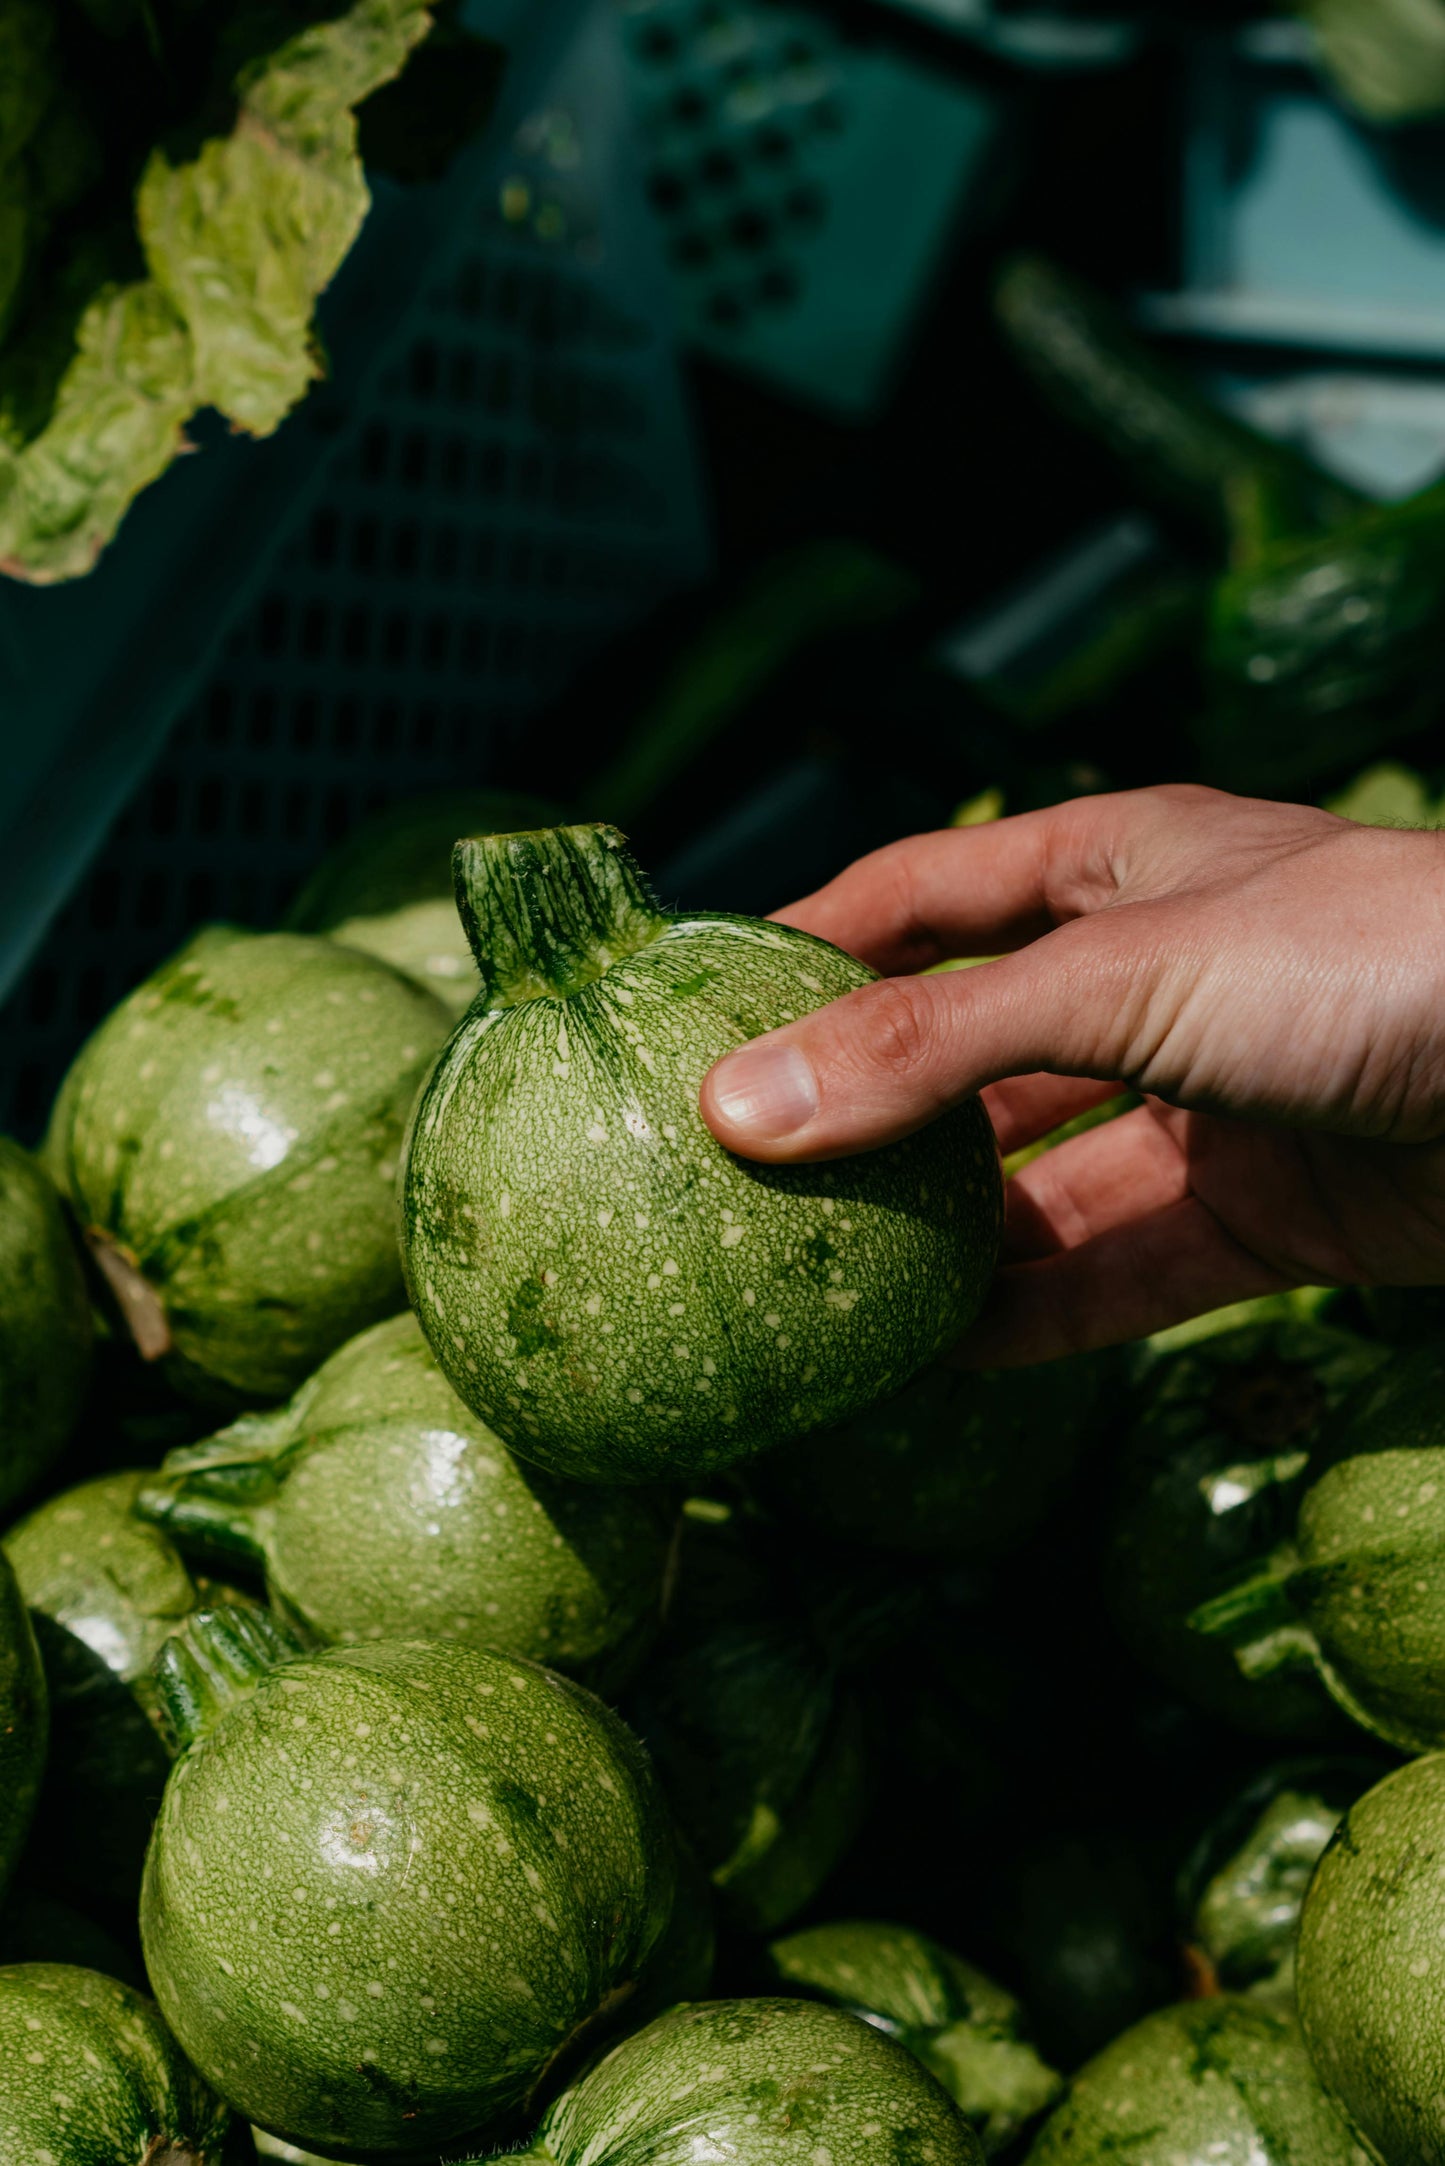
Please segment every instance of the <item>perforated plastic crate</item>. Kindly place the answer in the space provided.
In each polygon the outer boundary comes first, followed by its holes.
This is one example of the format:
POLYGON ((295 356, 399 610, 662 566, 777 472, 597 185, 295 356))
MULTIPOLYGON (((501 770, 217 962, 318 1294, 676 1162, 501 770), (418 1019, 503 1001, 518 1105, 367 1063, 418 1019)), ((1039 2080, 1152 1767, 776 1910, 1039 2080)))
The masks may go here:
POLYGON ((849 416, 867 413, 879 400, 953 222, 981 180, 1002 119, 995 94, 923 69, 882 45, 856 42, 820 13, 762 0, 625 0, 624 21, 651 194, 665 231, 680 326, 692 344, 849 416))
MULTIPOLYGON (((385 282, 369 304, 393 319, 368 373, 340 364, 341 387, 249 454, 264 463, 181 531, 193 550, 238 523, 252 596, 208 664, 202 650, 221 606, 194 624, 184 613, 194 566, 164 522, 166 482, 139 508, 141 545, 158 538, 173 592, 148 586, 126 530, 101 578, 133 591, 144 618, 128 648, 144 673, 143 698, 123 685, 118 718, 93 684, 62 747, 40 744, 27 791, 9 795, 0 847, 0 970, 10 992, 0 1020, 0 1127, 31 1134, 80 1038, 125 989, 206 918, 269 924, 320 853, 359 817, 390 797, 459 780, 486 782, 534 715, 607 637, 705 569, 706 545, 694 457, 674 362, 667 295, 624 119, 626 84, 610 0, 588 11, 531 108, 450 196, 447 217, 403 306, 387 308, 385 282), (269 549, 257 544, 259 512, 274 520, 269 549), (146 658, 145 637, 181 648, 146 658), (289 443, 297 487, 284 487, 289 443)), ((0 636, 28 604, 66 601, 75 639, 85 639, 85 583, 62 596, 9 591, 0 636)), ((32 728, 42 729, 47 692, 38 638, 17 661, 32 728)), ((386 281, 395 246, 352 275, 386 281)), ((566 787, 539 747, 536 787, 566 787)), ((91 594, 97 625, 120 605, 99 586, 91 594)), ((5 700, 6 735, 20 736, 17 701, 5 700)))

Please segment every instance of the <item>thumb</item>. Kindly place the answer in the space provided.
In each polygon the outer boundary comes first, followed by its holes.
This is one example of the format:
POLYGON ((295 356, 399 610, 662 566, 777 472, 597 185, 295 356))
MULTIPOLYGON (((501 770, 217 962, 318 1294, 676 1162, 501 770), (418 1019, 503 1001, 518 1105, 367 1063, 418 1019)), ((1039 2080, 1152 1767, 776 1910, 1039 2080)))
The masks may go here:
POLYGON ((1012 956, 949 974, 880 979, 790 1025, 749 1042, 715 1064, 700 1088, 700 1112, 719 1142, 740 1156, 770 1163, 815 1161, 857 1153, 897 1141, 992 1082, 1037 1071, 1109 1081, 1123 1079, 1140 1054, 1132 1023, 1147 1010, 1152 969, 1129 969, 1121 944, 1097 917, 1068 924, 1012 956))

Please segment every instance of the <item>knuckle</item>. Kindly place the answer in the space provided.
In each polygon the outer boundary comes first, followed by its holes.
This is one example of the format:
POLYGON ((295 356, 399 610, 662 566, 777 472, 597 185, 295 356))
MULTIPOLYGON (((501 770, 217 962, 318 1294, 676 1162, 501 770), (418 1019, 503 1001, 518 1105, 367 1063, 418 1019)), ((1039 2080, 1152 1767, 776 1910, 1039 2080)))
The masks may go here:
POLYGON ((933 1046, 933 1033, 917 993, 909 980, 883 979, 870 992, 863 1042, 871 1063, 891 1074, 915 1072, 926 1060, 933 1046))

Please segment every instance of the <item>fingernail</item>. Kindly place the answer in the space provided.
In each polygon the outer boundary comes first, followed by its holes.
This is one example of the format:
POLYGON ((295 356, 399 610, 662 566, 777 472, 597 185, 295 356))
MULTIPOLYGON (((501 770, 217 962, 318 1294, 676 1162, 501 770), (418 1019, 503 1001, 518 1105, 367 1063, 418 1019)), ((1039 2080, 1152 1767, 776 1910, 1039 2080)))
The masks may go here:
POLYGON ((793 1133, 805 1126, 819 1110, 820 1096, 812 1068, 802 1051, 790 1044, 762 1042, 753 1043, 726 1057, 715 1072, 711 1091, 715 1108, 730 1124, 759 1137, 776 1139, 793 1133))

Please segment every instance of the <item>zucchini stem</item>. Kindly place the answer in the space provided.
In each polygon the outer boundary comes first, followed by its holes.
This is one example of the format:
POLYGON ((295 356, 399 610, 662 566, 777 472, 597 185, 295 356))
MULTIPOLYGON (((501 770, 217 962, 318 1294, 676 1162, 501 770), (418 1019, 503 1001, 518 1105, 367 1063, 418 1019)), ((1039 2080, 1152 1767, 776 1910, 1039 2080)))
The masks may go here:
POLYGON ((564 999, 601 977, 612 964, 648 945, 668 922, 618 831, 606 825, 586 824, 459 840, 452 856, 458 910, 482 977, 481 1001, 486 1011, 505 1008, 538 998, 564 999))

